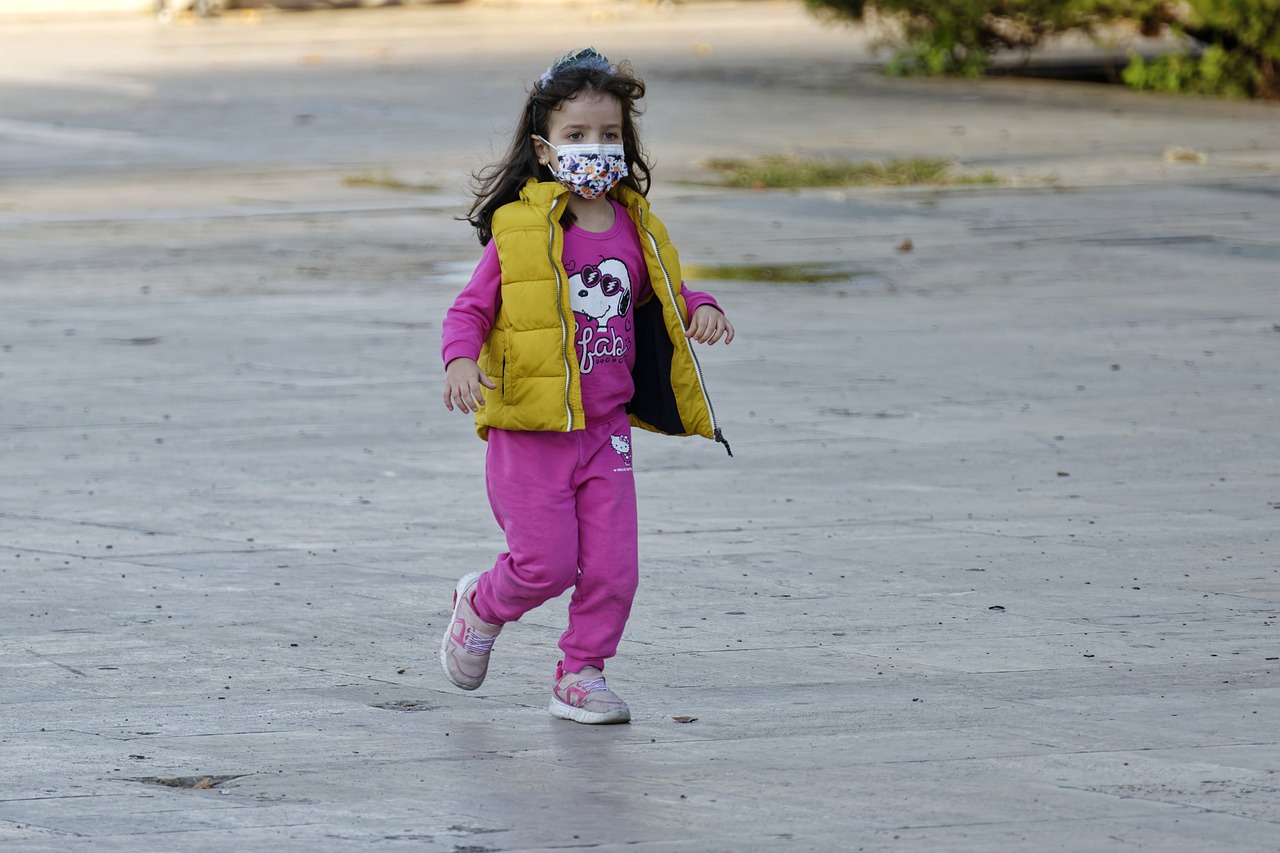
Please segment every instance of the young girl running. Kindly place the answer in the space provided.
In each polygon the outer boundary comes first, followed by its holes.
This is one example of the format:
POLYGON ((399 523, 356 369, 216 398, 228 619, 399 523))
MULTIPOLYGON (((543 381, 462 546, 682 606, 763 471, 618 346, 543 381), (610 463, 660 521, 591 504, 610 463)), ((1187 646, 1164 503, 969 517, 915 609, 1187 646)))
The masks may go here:
POLYGON ((487 440, 486 478, 489 501, 509 546, 490 570, 464 575, 455 587, 453 616, 441 646, 442 666, 451 683, 472 691, 484 682, 493 643, 503 626, 573 587, 550 706, 555 717, 591 724, 628 722, 630 709, 606 684, 602 671, 620 641, 638 583, 636 496, 632 468, 631 425, 673 435, 701 435, 723 443, 691 343, 731 342, 735 331, 711 296, 684 288, 677 254, 646 200, 650 172, 635 127, 644 84, 625 67, 613 66, 591 47, 568 54, 547 70, 531 89, 506 158, 480 173, 470 219, 485 250, 473 275, 443 322, 444 405, 474 414, 477 433, 487 440))

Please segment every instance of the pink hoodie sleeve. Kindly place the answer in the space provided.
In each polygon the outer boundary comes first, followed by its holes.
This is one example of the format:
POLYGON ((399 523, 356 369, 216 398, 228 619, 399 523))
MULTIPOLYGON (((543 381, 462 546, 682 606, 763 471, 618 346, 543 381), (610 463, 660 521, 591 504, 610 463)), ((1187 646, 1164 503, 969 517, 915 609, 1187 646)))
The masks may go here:
POLYGON ((495 243, 490 240, 471 278, 448 311, 443 323, 441 356, 445 365, 456 358, 465 357, 477 360, 484 342, 492 329, 501 301, 501 269, 495 243))
POLYGON ((681 287, 681 294, 685 300, 689 315, 692 317, 693 313, 700 307, 704 305, 708 305, 723 314, 724 312, 715 299, 710 294, 703 292, 691 290, 682 282, 681 287))

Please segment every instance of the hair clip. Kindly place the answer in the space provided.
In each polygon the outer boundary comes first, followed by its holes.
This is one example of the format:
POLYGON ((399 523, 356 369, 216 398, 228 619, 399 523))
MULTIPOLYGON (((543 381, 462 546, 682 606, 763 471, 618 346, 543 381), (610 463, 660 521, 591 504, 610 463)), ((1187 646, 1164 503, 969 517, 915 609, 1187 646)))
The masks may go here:
POLYGON ((611 68, 609 61, 593 47, 587 47, 567 53, 546 70, 539 80, 539 88, 545 87, 557 73, 571 67, 582 66, 607 71, 611 68))

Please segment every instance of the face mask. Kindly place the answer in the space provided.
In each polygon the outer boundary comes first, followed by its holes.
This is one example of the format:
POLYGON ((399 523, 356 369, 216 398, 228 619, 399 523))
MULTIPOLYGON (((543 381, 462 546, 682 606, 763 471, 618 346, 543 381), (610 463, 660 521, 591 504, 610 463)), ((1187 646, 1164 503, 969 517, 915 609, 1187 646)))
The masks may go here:
POLYGON ((573 192, 586 199, 595 199, 604 195, 629 173, 622 144, 579 144, 555 146, 538 136, 538 138, 557 152, 556 164, 548 166, 557 180, 573 192))

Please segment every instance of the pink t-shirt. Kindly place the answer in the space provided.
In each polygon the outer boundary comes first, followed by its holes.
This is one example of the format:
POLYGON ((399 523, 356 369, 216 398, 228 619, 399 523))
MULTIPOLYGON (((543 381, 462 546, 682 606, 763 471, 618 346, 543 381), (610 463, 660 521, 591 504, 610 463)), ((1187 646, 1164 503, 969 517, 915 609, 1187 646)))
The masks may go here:
MULTIPOLYGON (((584 410, 588 426, 607 421, 619 415, 635 392, 631 372, 634 362, 634 307, 650 299, 652 289, 637 229, 620 203, 610 198, 616 212, 613 226, 605 232, 589 232, 576 225, 565 231, 563 262, 569 277, 571 306, 576 318, 575 338, 584 410)), ((445 364, 457 357, 477 358, 496 318, 501 298, 501 272, 495 242, 489 242, 475 271, 447 314, 443 325, 442 357, 445 364)), ((701 304, 719 308, 710 295, 689 290, 680 284, 690 316, 701 304)))

